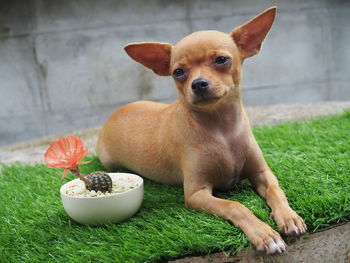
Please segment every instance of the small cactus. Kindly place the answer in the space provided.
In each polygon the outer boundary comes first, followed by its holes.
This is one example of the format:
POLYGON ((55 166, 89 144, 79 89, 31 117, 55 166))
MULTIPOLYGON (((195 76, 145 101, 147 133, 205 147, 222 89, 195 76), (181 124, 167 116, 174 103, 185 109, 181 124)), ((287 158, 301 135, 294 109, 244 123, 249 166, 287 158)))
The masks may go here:
POLYGON ((112 190, 112 180, 110 176, 106 173, 101 171, 98 171, 96 172, 91 173, 85 177, 91 181, 91 183, 90 184, 86 184, 86 188, 91 191, 93 190, 97 192, 97 191, 106 192, 106 191, 111 192, 112 190))

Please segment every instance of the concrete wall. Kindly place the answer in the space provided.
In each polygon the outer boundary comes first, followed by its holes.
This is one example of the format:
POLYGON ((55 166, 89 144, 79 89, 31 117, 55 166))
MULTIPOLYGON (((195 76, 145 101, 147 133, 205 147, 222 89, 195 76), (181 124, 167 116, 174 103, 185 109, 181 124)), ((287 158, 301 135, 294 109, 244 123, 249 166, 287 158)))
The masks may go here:
POLYGON ((350 99, 349 77, 350 59, 350 1, 314 0, 265 1, 259 0, 212 1, 188 0, 132 0, 128 1, 68 0, 56 1, 34 0, 5 0, 0 3, 0 146, 51 134, 69 131, 102 124, 111 112, 122 104, 141 99, 169 102, 176 98, 176 90, 170 78, 161 78, 131 60, 121 49, 126 43, 140 41, 155 41, 175 43, 190 32, 207 29, 214 29, 227 32, 268 7, 277 4, 279 8, 276 22, 260 54, 246 61, 244 79, 244 99, 247 105, 256 105, 350 99))

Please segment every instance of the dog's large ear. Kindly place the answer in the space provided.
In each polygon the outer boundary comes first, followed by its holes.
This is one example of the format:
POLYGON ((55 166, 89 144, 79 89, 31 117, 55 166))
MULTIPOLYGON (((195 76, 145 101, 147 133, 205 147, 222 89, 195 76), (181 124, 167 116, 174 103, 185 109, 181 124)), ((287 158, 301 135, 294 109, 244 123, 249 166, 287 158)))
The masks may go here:
POLYGON ((230 34, 239 49, 242 56, 244 58, 250 57, 257 54, 260 50, 261 46, 273 23, 275 18, 276 12, 277 7, 272 7, 267 9, 260 14, 255 17, 244 24, 235 28, 230 34))
POLYGON ((145 42, 143 43, 132 43, 124 47, 124 49, 129 56, 139 63, 153 70, 157 74, 161 76, 167 76, 171 75, 170 72, 170 64, 171 52, 173 45, 166 43, 157 43, 145 42))

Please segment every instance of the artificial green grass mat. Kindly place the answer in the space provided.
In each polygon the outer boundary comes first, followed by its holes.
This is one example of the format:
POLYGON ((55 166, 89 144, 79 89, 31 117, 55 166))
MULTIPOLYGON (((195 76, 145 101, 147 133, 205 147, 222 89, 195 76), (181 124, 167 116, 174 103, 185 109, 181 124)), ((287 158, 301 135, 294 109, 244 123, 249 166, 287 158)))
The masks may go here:
MULTIPOLYGON (((151 262, 169 259, 190 254, 208 254, 215 251, 225 251, 233 253, 250 244, 242 232, 217 216, 193 211, 184 208, 183 189, 157 184, 145 179, 145 193, 143 205, 136 215, 123 223, 106 225, 101 227, 91 227, 77 224, 64 212, 59 195, 59 189, 62 184, 75 177, 71 174, 67 180, 60 180, 61 170, 50 169, 41 164, 33 165, 14 164, 10 166, 2 166, 0 173, 0 262, 151 262)), ((277 176, 292 206, 298 214, 304 218, 310 231, 334 223, 350 219, 350 111, 340 115, 318 118, 311 121, 281 124, 277 126, 255 128, 254 132, 270 166, 277 176)), ((239 201, 254 212, 258 217, 276 229, 276 225, 269 217, 270 210, 265 203, 252 189, 247 181, 242 181, 232 192, 216 193, 219 197, 239 201)), ((83 173, 103 169, 95 155, 91 164, 81 166, 83 173)))

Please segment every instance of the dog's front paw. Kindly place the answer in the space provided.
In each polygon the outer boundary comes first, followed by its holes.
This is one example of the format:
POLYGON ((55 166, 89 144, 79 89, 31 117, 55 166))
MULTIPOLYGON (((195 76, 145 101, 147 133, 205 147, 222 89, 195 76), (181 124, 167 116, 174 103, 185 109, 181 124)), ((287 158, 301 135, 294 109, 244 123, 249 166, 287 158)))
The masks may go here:
POLYGON ((272 213, 272 217, 276 222, 279 228, 281 233, 287 236, 298 236, 303 234, 306 232, 307 228, 306 224, 305 224, 303 219, 295 212, 291 209, 287 209, 283 211, 277 211, 272 213))
POLYGON ((282 253, 286 251, 286 245, 281 236, 268 225, 264 223, 262 223, 255 227, 256 228, 251 228, 249 232, 250 233, 246 233, 248 237, 251 242, 256 248, 259 251, 264 252, 268 254, 275 254, 282 253))

